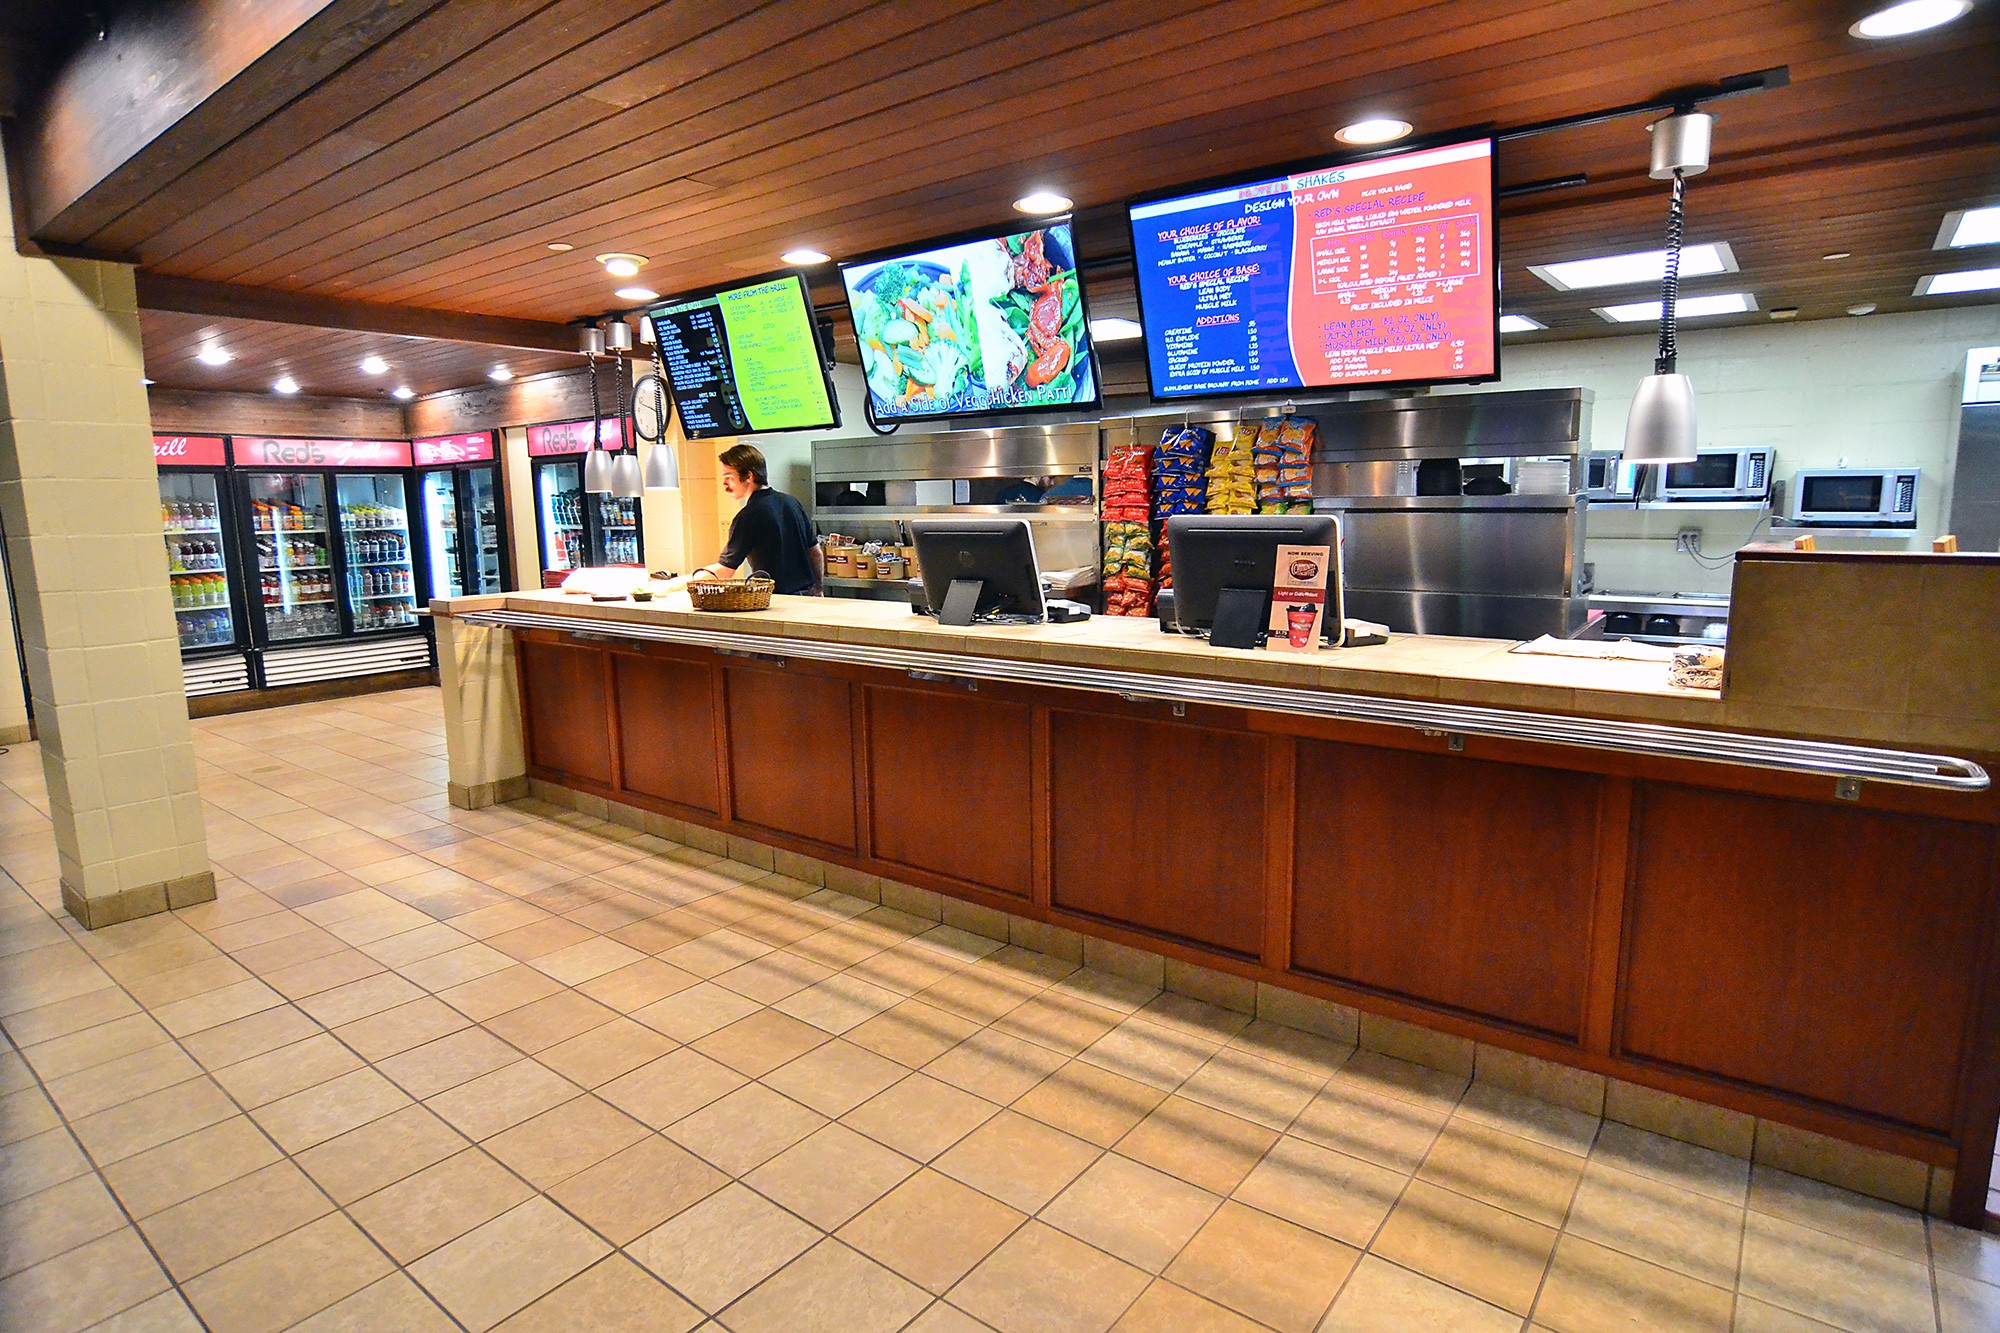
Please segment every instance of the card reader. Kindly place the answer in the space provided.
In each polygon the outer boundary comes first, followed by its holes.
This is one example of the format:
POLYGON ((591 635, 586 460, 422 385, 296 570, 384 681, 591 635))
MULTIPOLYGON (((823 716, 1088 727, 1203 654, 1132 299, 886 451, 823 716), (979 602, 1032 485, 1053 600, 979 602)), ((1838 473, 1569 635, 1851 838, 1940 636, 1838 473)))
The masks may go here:
POLYGON ((1063 599, 1046 599, 1044 604, 1046 621, 1059 624, 1080 622, 1091 618, 1092 613, 1088 607, 1082 603, 1063 599))

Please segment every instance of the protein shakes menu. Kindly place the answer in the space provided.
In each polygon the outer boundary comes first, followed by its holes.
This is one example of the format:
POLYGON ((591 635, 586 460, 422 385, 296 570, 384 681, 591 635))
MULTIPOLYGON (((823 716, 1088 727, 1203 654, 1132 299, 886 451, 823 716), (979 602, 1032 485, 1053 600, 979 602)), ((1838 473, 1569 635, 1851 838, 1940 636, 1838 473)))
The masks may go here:
POLYGON ((1153 393, 1162 398, 1291 389, 1482 378, 1497 373, 1492 141, 1477 140, 1130 206, 1153 393))
POLYGON ((685 435, 697 439, 770 431, 826 428, 838 425, 804 288, 798 276, 788 275, 671 304, 650 313, 685 435))

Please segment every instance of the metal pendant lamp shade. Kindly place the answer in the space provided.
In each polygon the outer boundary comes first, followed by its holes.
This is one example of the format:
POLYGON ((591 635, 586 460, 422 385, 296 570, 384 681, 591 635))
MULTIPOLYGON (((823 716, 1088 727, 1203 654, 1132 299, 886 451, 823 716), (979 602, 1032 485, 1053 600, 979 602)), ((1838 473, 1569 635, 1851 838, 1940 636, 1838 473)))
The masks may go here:
POLYGON ((678 489, 680 485, 677 457, 671 444, 661 440, 653 444, 648 452, 644 467, 643 486, 648 489, 678 489))
POLYGON ((1685 374, 1670 372, 1651 375, 1641 382, 1628 418, 1622 461, 1637 464, 1663 464, 1694 461, 1697 437, 1695 404, 1692 383, 1685 374))
POLYGON ((1655 123, 1651 128, 1653 139, 1649 174, 1655 179, 1672 180, 1656 371, 1639 385, 1628 419, 1622 459, 1629 464, 1668 464, 1694 461, 1698 444, 1693 386, 1687 376, 1677 372, 1677 299, 1684 216, 1685 177, 1707 169, 1713 117, 1690 109, 1655 123))
POLYGON ((622 452, 611 456, 609 492, 614 496, 622 498, 639 498, 641 494, 641 476, 639 463, 635 453, 622 452))
POLYGON ((590 493, 610 493, 612 489, 613 455, 601 449, 593 448, 587 452, 585 459, 583 489, 590 493))

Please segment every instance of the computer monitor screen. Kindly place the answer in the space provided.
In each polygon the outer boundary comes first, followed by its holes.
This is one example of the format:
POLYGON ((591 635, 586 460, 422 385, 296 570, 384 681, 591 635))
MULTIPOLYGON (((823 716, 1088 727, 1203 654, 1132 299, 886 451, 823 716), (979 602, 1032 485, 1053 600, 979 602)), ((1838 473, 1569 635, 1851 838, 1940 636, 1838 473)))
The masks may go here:
POLYGON ((1252 590, 1262 594, 1260 625, 1268 621, 1279 546, 1324 546, 1330 551, 1324 626, 1328 640, 1337 640, 1342 622, 1341 567, 1337 519, 1330 515, 1264 516, 1187 515, 1168 518, 1166 533, 1174 571, 1175 617, 1181 630, 1206 632, 1213 625, 1219 596, 1226 589, 1252 590))
POLYGON ((969 623, 974 618, 1016 617, 1039 620, 1044 614, 1042 587, 1029 524, 1020 518, 970 521, 914 520, 909 523, 929 607, 943 623, 969 623))

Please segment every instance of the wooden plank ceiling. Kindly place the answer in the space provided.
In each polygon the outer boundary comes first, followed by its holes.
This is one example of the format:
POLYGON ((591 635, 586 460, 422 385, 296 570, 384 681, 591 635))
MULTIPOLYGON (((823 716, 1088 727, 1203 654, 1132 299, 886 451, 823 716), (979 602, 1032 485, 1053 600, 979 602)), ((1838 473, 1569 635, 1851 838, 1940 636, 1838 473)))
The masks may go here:
MULTIPOLYGON (((1744 272, 1690 283, 1688 291, 1752 290, 1762 308, 1795 307, 1810 320, 1867 300, 1886 312, 1981 298, 1912 299, 1922 273, 2000 263, 1993 248, 1942 256, 1931 248, 1945 211, 2000 200, 2000 3, 1913 39, 1864 43, 1846 29, 1875 4, 1836 0, 1394 0, 1333 5, 1294 0, 929 0, 922 4, 835 0, 487 0, 435 7, 133 205, 80 233, 42 238, 135 258, 155 273, 376 302, 560 321, 619 305, 593 255, 617 249, 652 257, 639 282, 669 293, 770 269, 796 244, 849 255, 1007 220, 1014 197, 1047 186, 1077 199, 1082 249, 1100 310, 1130 302, 1121 200, 1136 193, 1339 150, 1333 131, 1362 115, 1393 114, 1429 133, 1476 125, 1511 126, 1607 107, 1774 64, 1790 66, 1791 87, 1716 104, 1715 167, 1689 188, 1689 241, 1729 240, 1744 272)), ((1629 119, 1507 143, 1499 160, 1502 186, 1584 172, 1589 184, 1510 200, 1500 230, 1507 307, 1553 326, 1542 338, 1613 333, 1590 307, 1647 291, 1560 295, 1526 271, 1532 263, 1659 247, 1666 192, 1647 178, 1644 121, 1629 119)), ((839 304, 831 269, 815 274, 818 300, 839 304)), ((176 324, 182 348, 199 333, 176 324)))

